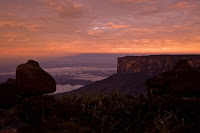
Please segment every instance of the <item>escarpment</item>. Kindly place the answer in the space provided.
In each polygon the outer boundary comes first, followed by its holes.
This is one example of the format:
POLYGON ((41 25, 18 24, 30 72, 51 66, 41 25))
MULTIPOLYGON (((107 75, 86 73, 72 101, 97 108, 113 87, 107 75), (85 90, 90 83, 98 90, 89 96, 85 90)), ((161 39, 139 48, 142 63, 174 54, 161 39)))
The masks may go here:
POLYGON ((187 59, 189 64, 193 67, 200 67, 200 55, 152 55, 148 56, 129 56, 118 58, 117 74, 127 74, 140 73, 144 73, 148 75, 146 76, 152 77, 163 72, 171 70, 179 60, 187 59))
POLYGON ((169 71, 162 73, 146 81, 145 84, 147 87, 147 93, 150 93, 154 95, 170 95, 182 97, 200 97, 200 70, 199 68, 195 68, 190 65, 187 60, 180 60, 174 67, 174 68, 169 71))

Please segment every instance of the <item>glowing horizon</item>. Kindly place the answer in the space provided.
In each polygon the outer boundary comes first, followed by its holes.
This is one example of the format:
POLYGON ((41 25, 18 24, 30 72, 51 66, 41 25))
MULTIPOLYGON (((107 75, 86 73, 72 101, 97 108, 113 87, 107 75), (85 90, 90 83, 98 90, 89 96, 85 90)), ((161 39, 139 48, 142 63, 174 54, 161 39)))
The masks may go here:
POLYGON ((2 11, 0 14, 0 58, 9 57, 44 56, 60 56, 83 53, 119 53, 142 54, 146 54, 150 53, 155 54, 200 54, 200 1, 196 0, 170 0, 166 1, 156 0, 109 0, 105 1, 99 0, 29 0, 15 0, 11 1, 3 0, 0 3, 0 7, 2 11))

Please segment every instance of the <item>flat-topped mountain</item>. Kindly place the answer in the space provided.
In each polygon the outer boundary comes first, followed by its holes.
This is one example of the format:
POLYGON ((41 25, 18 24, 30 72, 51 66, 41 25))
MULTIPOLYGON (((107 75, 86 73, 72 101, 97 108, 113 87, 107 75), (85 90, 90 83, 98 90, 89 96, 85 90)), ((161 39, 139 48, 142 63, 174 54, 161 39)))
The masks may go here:
POLYGON ((118 74, 131 74, 139 72, 143 72, 149 76, 154 76, 160 73, 171 70, 179 60, 187 59, 189 63, 192 67, 200 67, 200 55, 152 55, 148 56, 130 56, 122 57, 118 58, 118 62, 117 71, 118 74))
POLYGON ((171 70, 179 60, 181 60, 186 59, 190 65, 194 68, 196 67, 200 68, 200 55, 152 55, 148 56, 130 56, 122 57, 118 58, 117 73, 103 80, 95 82, 91 84, 85 86, 77 90, 71 92, 68 94, 76 94, 85 93, 91 95, 97 95, 102 93, 107 94, 116 92, 120 92, 121 94, 130 95, 134 95, 140 93, 144 93, 145 91, 145 86, 144 84, 147 79, 152 77, 163 72, 171 70))

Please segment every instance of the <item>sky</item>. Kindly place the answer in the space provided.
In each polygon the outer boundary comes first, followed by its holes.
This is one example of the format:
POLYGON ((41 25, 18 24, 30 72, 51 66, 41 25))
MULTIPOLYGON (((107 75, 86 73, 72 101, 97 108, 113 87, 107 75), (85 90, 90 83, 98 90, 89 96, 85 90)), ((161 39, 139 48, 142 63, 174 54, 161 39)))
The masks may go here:
POLYGON ((70 55, 80 53, 160 53, 164 54, 173 53, 181 53, 200 54, 200 0, 0 0, 0 58, 11 57, 42 56, 41 57, 59 56, 70 55))

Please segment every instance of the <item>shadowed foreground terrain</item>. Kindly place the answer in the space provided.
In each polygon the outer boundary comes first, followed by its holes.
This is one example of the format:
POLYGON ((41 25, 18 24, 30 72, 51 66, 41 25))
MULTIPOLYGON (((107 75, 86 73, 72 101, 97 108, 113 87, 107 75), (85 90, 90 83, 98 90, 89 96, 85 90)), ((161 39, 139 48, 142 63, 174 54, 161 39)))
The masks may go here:
POLYGON ((0 109, 0 128, 2 128, 2 132, 14 132, 14 130, 21 132, 46 133, 53 132, 86 133, 91 132, 110 133, 112 132, 121 133, 125 132, 130 133, 166 133, 170 132, 177 133, 196 133, 200 131, 199 126, 199 100, 194 99, 190 101, 186 99, 181 99, 174 97, 165 97, 165 99, 161 98, 165 104, 159 105, 157 99, 151 100, 143 95, 132 97, 121 96, 118 94, 114 94, 108 97, 103 95, 96 97, 79 96, 81 97, 73 96, 74 97, 65 96, 59 99, 56 99, 52 96, 37 96, 26 99, 22 99, 21 103, 8 110, 0 109), (170 106, 169 102, 174 104, 170 106))

